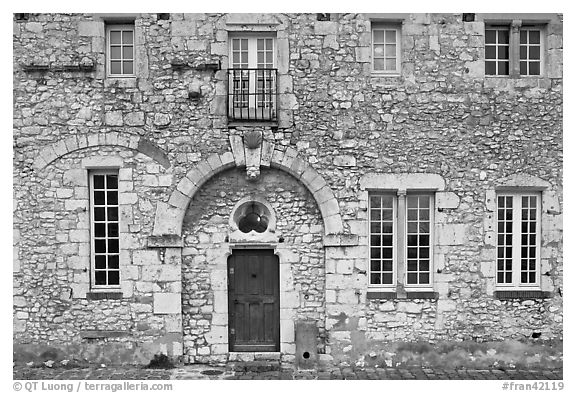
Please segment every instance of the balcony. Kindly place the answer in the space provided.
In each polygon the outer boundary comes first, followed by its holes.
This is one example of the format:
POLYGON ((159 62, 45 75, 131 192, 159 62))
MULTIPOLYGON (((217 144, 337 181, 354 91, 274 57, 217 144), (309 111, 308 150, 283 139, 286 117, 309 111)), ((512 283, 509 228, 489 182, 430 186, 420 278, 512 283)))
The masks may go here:
POLYGON ((237 68, 235 69, 228 69, 228 94, 227 98, 228 120, 235 122, 277 122, 277 69, 269 68, 237 68))

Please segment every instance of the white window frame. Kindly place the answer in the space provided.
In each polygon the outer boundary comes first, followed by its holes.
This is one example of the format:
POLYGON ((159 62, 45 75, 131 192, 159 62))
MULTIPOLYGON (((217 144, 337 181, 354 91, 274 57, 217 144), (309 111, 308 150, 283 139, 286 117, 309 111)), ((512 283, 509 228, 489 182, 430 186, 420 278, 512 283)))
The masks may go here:
POLYGON ((495 216, 496 226, 496 250, 495 273, 495 284, 497 289, 522 290, 540 290, 541 284, 541 241, 542 237, 541 233, 542 219, 542 192, 517 192, 499 191, 496 195, 496 212, 495 216), (536 197, 536 224, 535 283, 521 283, 521 254, 522 250, 521 239, 521 230, 522 220, 521 216, 522 202, 522 197, 532 197, 536 197), (498 249, 499 245, 498 236, 499 233, 498 228, 498 197, 513 197, 513 203, 512 207, 513 213, 512 223, 513 228, 512 235, 512 283, 498 283, 498 249))
POLYGON ((408 192, 405 198, 412 197, 416 197, 425 196, 429 198, 429 207, 428 205, 429 216, 428 220, 429 224, 429 267, 429 284, 409 284, 408 281, 408 204, 407 200, 406 200, 405 229, 404 238, 405 236, 404 250, 405 248, 404 254, 406 262, 405 267, 406 272, 404 283, 405 288, 413 291, 422 290, 429 290, 433 287, 434 263, 433 255, 434 247, 434 207, 435 205, 433 193, 417 192, 408 192))
POLYGON ((540 73, 532 75, 528 74, 522 74, 520 65, 523 60, 521 59, 520 50, 519 51, 519 71, 521 77, 540 77, 544 75, 544 67, 545 45, 544 38, 545 40, 544 28, 537 26, 527 26, 529 25, 520 27, 520 36, 524 30, 528 32, 527 40, 527 44, 523 44, 519 40, 519 47, 527 46, 527 55, 528 59, 523 61, 528 62, 527 67, 527 73, 529 70, 529 62, 534 62, 529 59, 529 47, 534 45, 529 45, 529 31, 539 31, 540 41, 539 45, 540 49, 540 62, 539 60, 540 68, 540 73))
MULTIPOLYGON (((371 26, 371 45, 370 49, 371 63, 371 70, 372 74, 377 75, 400 75, 401 71, 402 35, 401 25, 397 24, 389 23, 383 23, 373 22, 371 26), (395 31, 396 35, 396 70, 375 70, 374 66, 375 62, 374 47, 375 43, 374 36, 375 31, 379 31, 380 30, 384 31, 384 36, 386 31, 395 31)), ((384 49, 384 57, 386 52, 384 49)), ((383 58, 386 60, 386 57, 383 58)))
POLYGON ((374 289, 391 290, 389 291, 396 290, 398 269, 397 259, 398 239, 398 200, 396 195, 392 192, 384 192, 370 192, 368 196, 368 238, 369 249, 368 260, 368 284, 369 288, 374 289), (372 210, 371 199, 374 196, 391 196, 393 199, 393 223, 392 234, 393 238, 392 245, 393 249, 392 258, 392 284, 371 284, 371 259, 372 261, 371 252, 372 247, 371 216, 371 208, 372 210))
MULTIPOLYGON (((136 43, 135 24, 105 24, 106 40, 106 73, 107 77, 112 78, 134 78, 136 75, 136 43), (132 47, 133 49, 132 54, 133 72, 129 73, 113 74, 111 71, 111 42, 110 35, 111 31, 118 31, 116 30, 125 31, 132 31, 133 37, 132 47)), ((120 51, 123 57, 123 50, 120 51)), ((123 49, 123 44, 121 44, 122 48, 123 49)))
MULTIPOLYGON (((486 61, 496 61, 496 74, 487 74, 485 70, 485 76, 496 77, 509 77, 511 73, 513 65, 512 52, 513 48, 512 45, 511 26, 495 25, 487 25, 484 31, 485 37, 488 30, 492 30, 496 31, 496 44, 488 44, 491 46, 495 46, 496 50, 496 58, 492 59, 487 59, 485 54, 484 65, 486 71, 486 61), (499 60, 498 55, 498 51, 499 47, 508 47, 508 58, 506 59, 508 63, 508 73, 504 74, 499 74, 498 71, 499 66, 498 63, 499 60), (506 31, 508 35, 508 44, 498 44, 498 31, 506 31)), ((484 53, 486 53, 486 47, 487 45, 485 41, 484 48, 484 53)))
MULTIPOLYGON (((120 234, 120 205, 119 201, 120 197, 119 186, 119 169, 96 169, 88 171, 89 181, 90 216, 90 239, 91 245, 90 256, 91 260, 90 269, 90 278, 91 276, 90 286, 92 290, 120 290, 122 281, 121 272, 121 264, 120 257, 121 253, 120 234), (118 202, 117 206, 118 210, 118 220, 113 222, 118 222, 118 260, 119 264, 118 268, 119 274, 119 280, 117 285, 97 285, 95 276, 96 270, 96 255, 95 240, 96 240, 94 228, 95 223, 94 210, 95 205, 94 202, 94 175, 116 175, 118 178, 118 187, 117 192, 118 202)), ((106 230, 108 230, 108 220, 103 221, 106 225, 106 230)), ((108 271, 108 261, 106 261, 106 271, 108 271)), ((107 244, 108 237, 105 237, 107 244)), ((107 203, 106 205, 101 205, 108 207, 107 203)), ((106 246, 108 251, 108 243, 106 246)), ((105 255, 109 255, 107 251, 105 255)))
POLYGON ((429 192, 418 190, 407 192, 405 197, 404 216, 403 224, 404 229, 403 233, 400 233, 398 222, 399 210, 399 197, 395 191, 370 191, 368 194, 368 215, 367 222, 368 226, 367 230, 368 236, 368 287, 371 291, 392 292, 396 290, 399 274, 403 274, 404 278, 402 284, 407 291, 414 292, 428 292, 433 290, 434 286, 434 230, 435 220, 434 216, 435 196, 434 192, 429 192), (392 265, 393 271, 392 277, 393 281, 392 284, 371 284, 371 248, 372 241, 371 222, 371 196, 393 196, 393 260, 392 265), (408 209, 407 198, 415 196, 429 196, 429 284, 408 284, 408 218, 407 211, 408 209), (404 264, 404 272, 399 272, 398 239, 401 235, 404 239, 403 246, 404 264))
MULTIPOLYGON (((258 39, 272 39, 272 64, 263 68, 268 69, 277 69, 277 42, 275 34, 267 33, 231 33, 228 40, 229 48, 229 68, 237 70, 244 68, 255 69, 259 68, 258 55, 258 39), (233 40, 247 40, 248 61, 245 66, 234 67, 234 55, 233 40)), ((264 100, 260 100, 258 95, 250 95, 251 92, 257 93, 258 92, 256 71, 245 71, 255 73, 252 75, 248 74, 248 79, 249 83, 247 87, 248 95, 247 100, 240 100, 229 103, 236 108, 245 108, 258 110, 262 108, 270 109, 276 111, 276 103, 274 97, 268 95, 264 95, 272 101, 264 100), (234 106, 239 103, 239 107, 234 106)), ((277 83, 275 72, 270 72, 271 79, 264 77, 263 79, 265 91, 267 91, 266 86, 269 85, 272 92, 276 91, 275 87, 277 83)), ((229 81, 230 84, 229 89, 236 91, 234 88, 234 75, 229 81)), ((237 91, 242 91, 242 82, 244 70, 240 74, 240 89, 237 91)), ((232 95, 235 99, 238 96, 232 95)), ((264 49, 265 53, 268 50, 264 49)))

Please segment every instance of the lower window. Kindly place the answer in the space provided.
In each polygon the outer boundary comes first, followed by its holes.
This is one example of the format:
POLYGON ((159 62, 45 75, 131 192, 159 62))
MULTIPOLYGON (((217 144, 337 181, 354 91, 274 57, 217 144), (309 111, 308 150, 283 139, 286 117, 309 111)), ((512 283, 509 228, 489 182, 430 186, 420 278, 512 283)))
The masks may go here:
POLYGON ((93 287, 102 288, 119 287, 120 283, 119 250, 119 220, 118 191, 118 171, 91 171, 90 176, 91 222, 92 269, 91 281, 93 287))
POLYGON ((405 277, 403 284, 408 288, 431 288, 432 284, 431 274, 432 258, 432 207, 433 199, 431 195, 411 194, 401 197, 390 194, 370 195, 369 201, 370 207, 370 261, 369 268, 370 283, 371 287, 395 288, 398 275, 405 277), (399 220, 399 209, 403 212, 403 219, 399 220), (399 266, 404 266, 404 271, 399 271, 399 266), (406 263, 399 264, 400 258, 406 263))
POLYGON ((497 199, 497 255, 496 278, 498 287, 518 288, 539 287, 540 243, 540 225, 541 203, 539 194, 498 194, 497 199))

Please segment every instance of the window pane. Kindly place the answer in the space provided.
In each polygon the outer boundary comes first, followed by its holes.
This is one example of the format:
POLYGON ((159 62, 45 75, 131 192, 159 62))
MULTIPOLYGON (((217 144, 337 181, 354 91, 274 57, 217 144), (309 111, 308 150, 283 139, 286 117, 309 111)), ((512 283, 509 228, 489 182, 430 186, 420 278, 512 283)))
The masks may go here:
POLYGON ((382 225, 382 233, 392 233, 393 231, 393 223, 391 222, 383 222, 382 225))
POLYGON ((109 271, 108 274, 108 285, 119 285, 119 271, 109 271))
POLYGON ((393 209, 393 202, 394 198, 390 196, 386 196, 382 198, 382 207, 385 208, 389 209, 393 209))
POLYGON ((262 52, 258 52, 257 55, 257 61, 259 64, 263 64, 264 62, 264 53, 262 52))
POLYGON ((242 39, 240 40, 241 42, 241 50, 246 51, 248 50, 248 40, 246 39, 242 39))
POLYGON ((498 59, 508 59, 509 57, 509 47, 507 46, 499 46, 498 49, 498 59))
POLYGON ((418 198, 413 196, 407 196, 406 199, 406 203, 408 208, 417 208, 418 206, 418 198))
POLYGON ((419 270, 425 272, 429 271, 429 261, 427 260, 421 260, 419 266, 419 270))
POLYGON ((529 59, 534 60, 539 60, 540 58, 540 47, 538 46, 533 46, 529 47, 529 59))
POLYGON ((95 191, 94 194, 94 205, 104 205, 105 203, 105 192, 103 191, 95 191))
POLYGON ((108 221, 118 221, 118 208, 116 207, 110 207, 107 209, 108 217, 108 221))
POLYGON ((119 267, 119 256, 117 255, 112 255, 108 256, 108 268, 111 269, 118 269, 119 267))
POLYGON ((381 71, 385 70, 384 65, 384 59, 374 59, 374 70, 377 71, 381 71))
POLYGON ((418 257, 418 248, 414 247, 408 247, 408 252, 407 254, 408 258, 414 258, 414 259, 418 257))
POLYGON ((525 31, 520 31, 520 44, 526 44, 527 42, 527 31, 523 30, 525 31))
POLYGON ((396 59, 386 59, 385 62, 386 66, 386 70, 389 71, 395 71, 396 69, 396 59))
POLYGON ((485 74, 488 75, 496 75, 496 62, 492 61, 486 61, 485 66, 485 74))
POLYGON ((396 43, 396 31, 394 30, 386 30, 386 43, 396 43))
POLYGON ((496 46, 486 46, 485 49, 485 58, 488 59, 495 59, 496 57, 496 46))
POLYGON ((520 64, 520 74, 523 75, 528 75, 528 62, 521 61, 520 64))
POLYGON ((116 175, 107 175, 106 178, 106 187, 109 189, 117 189, 118 187, 118 176, 116 175))
POLYGON ((529 34, 529 43, 532 44, 539 44, 540 42, 540 31, 530 31, 529 34))
POLYGON ((485 43, 488 44, 495 44, 496 42, 496 31, 494 30, 486 30, 485 39, 485 43))
POLYGON ((387 44, 386 47, 386 57, 396 57, 396 45, 387 44))
POLYGON ((507 44, 509 43, 508 38, 509 38, 508 31, 506 30, 498 30, 498 43, 501 44, 507 44))
POLYGON ((429 273, 421 273, 419 274, 420 284, 428 284, 429 282, 429 273))
POLYGON ((380 259, 381 257, 381 250, 380 248, 376 248, 372 247, 370 251, 370 257, 376 259, 380 259))
POLYGON ((111 67, 110 72, 113 74, 121 74, 121 62, 119 61, 112 61, 111 63, 111 67))
POLYGON ((382 215, 381 210, 377 209, 371 209, 370 220, 375 221, 379 221, 382 219, 382 215))
POLYGON ((371 222, 370 225, 370 229, 371 233, 380 233, 381 226, 380 222, 371 222))
POLYGON ((95 258, 95 268, 98 269, 105 269, 106 267, 106 256, 104 255, 96 255, 95 258))
POLYGON ((122 43, 125 44, 132 45, 133 43, 133 31, 129 30, 127 30, 122 32, 122 43))
POLYGON ((520 46, 520 59, 527 59, 527 47, 525 46, 520 46))
POLYGON ((381 198, 379 197, 371 197, 370 200, 370 204, 371 208, 379 208, 381 205, 381 198))
POLYGON ((95 252, 98 253, 105 253, 106 251, 106 240, 101 239, 97 239, 94 241, 95 247, 95 252))
POLYGON ((240 49, 240 43, 238 39, 233 39, 232 42, 232 47, 233 51, 236 51, 240 49))
POLYGON ((107 204, 110 205, 117 205, 118 203, 118 192, 116 191, 108 191, 107 194, 107 204))
POLYGON ((371 272, 380 271, 381 267, 381 262, 378 260, 371 260, 370 264, 371 272))
POLYGON ((429 218, 429 210, 427 209, 420 209, 419 212, 419 219, 422 220, 428 220, 429 218))
POLYGON ((388 247, 382 249, 382 258, 387 259, 392 259, 393 255, 393 251, 392 248, 388 247))
POLYGON ((384 31, 382 30, 374 30, 373 33, 373 42, 376 43, 383 43, 384 41, 384 31))
POLYGON ((121 32, 119 31, 110 31, 110 43, 113 44, 121 44, 121 32))
POLYGON ((418 269, 418 262, 415 260, 408 260, 407 269, 409 271, 417 271, 418 269))
POLYGON ((377 58, 382 58, 384 55, 384 45, 374 45, 374 57, 377 58))
POLYGON ((111 237, 118 237, 119 233, 118 228, 118 224, 116 223, 111 223, 109 224, 108 225, 108 236, 111 237))
POLYGON ((110 58, 113 59, 121 59, 121 47, 117 46, 112 46, 110 49, 110 58))
POLYGON ((429 222, 421 222, 419 226, 419 229, 420 233, 429 233, 429 222))
POLYGON ((105 237, 106 235, 106 225, 103 223, 95 223, 94 226, 95 229, 94 234, 95 237, 105 237))
POLYGON ((106 285, 106 271, 96 271, 95 274, 95 284, 98 285, 106 285))
POLYGON ((94 220, 97 221, 105 221, 105 207, 95 207, 94 210, 94 220))
POLYGON ((257 39, 257 50, 262 51, 264 48, 264 40, 262 39, 257 39))
POLYGON ((132 74, 134 73, 133 68, 133 62, 131 61, 126 61, 128 62, 124 62, 124 74, 132 74))
POLYGON ((380 273, 373 273, 371 274, 370 283, 373 284, 381 284, 381 278, 380 273))
POLYGON ((421 247, 420 249, 420 253, 419 257, 422 258, 426 259, 429 258, 429 248, 425 247, 421 247))
POLYGON ((103 189, 104 187, 104 176, 102 175, 94 175, 93 178, 93 183, 94 189, 103 189))
POLYGON ((408 220, 417 220, 418 218, 418 210, 416 209, 408 209, 407 216, 408 220))
POLYGON ((118 239, 109 239, 108 242, 108 252, 111 253, 118 253, 119 251, 119 243, 118 239))
POLYGON ((408 284, 417 284, 417 280, 418 274, 416 273, 408 273, 407 276, 408 280, 407 281, 408 284))
POLYGON ((393 210, 391 209, 386 209, 382 210, 382 220, 387 221, 392 221, 393 219, 393 210))
POLYGON ((390 272, 394 271, 393 270, 393 264, 391 260, 386 260, 388 261, 383 261, 383 271, 390 272))
POLYGON ((133 59, 133 47, 131 46, 127 46, 123 47, 123 59, 133 59))
POLYGON ((383 281, 382 279, 382 284, 392 284, 392 274, 390 273, 385 273, 382 275, 383 281))
POLYGON ((378 235, 372 235, 371 238, 371 246, 375 246, 379 247, 381 244, 381 237, 378 235))
POLYGON ((498 64, 498 75, 508 75, 509 73, 509 66, 507 61, 499 61, 498 64))

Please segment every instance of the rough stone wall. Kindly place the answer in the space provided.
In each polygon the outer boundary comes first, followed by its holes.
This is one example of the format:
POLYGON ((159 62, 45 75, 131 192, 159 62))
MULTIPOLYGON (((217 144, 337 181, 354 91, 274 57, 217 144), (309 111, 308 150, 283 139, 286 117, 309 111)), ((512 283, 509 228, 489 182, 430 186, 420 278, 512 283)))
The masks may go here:
MULTIPOLYGON (((264 170, 259 181, 255 183, 246 180, 245 171, 233 169, 215 176, 198 191, 189 206, 183 223, 183 236, 184 242, 182 266, 183 325, 185 361, 193 363, 227 359, 228 347, 225 343, 210 342, 211 331, 228 324, 227 308, 223 313, 215 303, 215 286, 220 283, 210 282, 215 278, 225 282, 227 277, 214 276, 214 254, 218 255, 221 263, 226 261, 231 252, 229 238, 231 231, 229 220, 238 201, 246 196, 259 195, 266 199, 272 207, 277 220, 275 234, 284 240, 277 246, 282 249, 279 255, 281 265, 285 255, 290 254, 296 256, 288 261, 289 274, 281 268, 281 282, 280 291, 290 291, 297 295, 297 305, 280 304, 282 308, 296 308, 287 323, 300 319, 317 321, 320 330, 319 350, 325 351, 325 331, 324 327, 325 313, 325 284, 324 252, 322 246, 323 227, 320 213, 310 193, 295 179, 286 173, 273 169, 264 170), (284 283, 289 275, 292 279, 288 283, 284 283)), ((294 355, 294 339, 281 334, 283 346, 280 350, 285 354, 294 355)))
MULTIPOLYGON (((386 21, 387 15, 333 14, 331 21, 317 21, 315 14, 258 15, 172 14, 169 20, 158 20, 156 13, 136 15, 137 76, 132 79, 107 79, 104 72, 105 44, 102 17, 91 15, 31 14, 27 21, 14 21, 14 285, 15 342, 78 340, 77 323, 102 305, 105 323, 151 337, 168 337, 169 347, 177 340, 181 311, 172 309, 170 314, 154 314, 155 293, 179 296, 179 249, 147 249, 158 203, 166 202, 184 174, 212 153, 230 152, 229 135, 237 132, 226 125, 226 71, 197 70, 194 65, 220 60, 225 68, 228 62, 227 40, 229 31, 277 31, 281 119, 273 134, 277 151, 290 147, 325 179, 337 198, 346 233, 360 236, 358 245, 326 247, 326 329, 329 340, 326 350, 341 358, 361 357, 371 342, 392 340, 475 339, 520 339, 540 331, 543 339, 562 338, 562 208, 562 23, 553 14, 545 30, 546 76, 525 78, 484 76, 484 23, 480 14, 475 22, 462 22, 462 14, 412 14, 392 18, 402 20, 402 74, 395 77, 378 77, 370 74, 370 20, 386 21), (363 175, 369 174, 436 173, 445 180, 445 190, 456 194, 459 204, 436 214, 437 237, 434 281, 439 300, 367 300, 367 220, 365 191, 359 184, 363 175), (114 152, 125 159, 124 170, 133 180, 133 188, 124 190, 127 210, 123 258, 126 264, 123 300, 89 301, 69 298, 70 288, 80 297, 86 282, 69 269, 76 257, 88 258, 87 223, 73 214, 87 205, 87 188, 68 184, 62 172, 79 168, 81 158, 114 152), (546 182, 554 203, 542 210, 549 229, 543 236, 542 274, 552 299, 494 300, 494 248, 490 238, 493 206, 486 202, 501 180, 512 175, 531 175, 546 182), (115 132, 126 137, 144 136, 167 156, 167 168, 133 150, 101 147, 74 149, 61 141, 88 135, 104 136, 115 132), (58 158, 41 170, 33 166, 43 148, 53 146, 58 158), (201 90, 201 100, 189 100, 189 89, 201 90), (192 65, 178 70, 171 65, 177 60, 192 65), (145 320, 140 333, 135 322, 145 320), (130 322, 124 317, 130 308, 130 322)), ((192 257, 184 253, 184 267, 192 257)), ((104 340, 132 340, 118 337, 104 340)))

